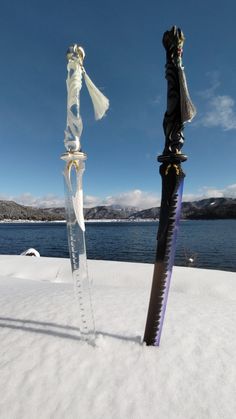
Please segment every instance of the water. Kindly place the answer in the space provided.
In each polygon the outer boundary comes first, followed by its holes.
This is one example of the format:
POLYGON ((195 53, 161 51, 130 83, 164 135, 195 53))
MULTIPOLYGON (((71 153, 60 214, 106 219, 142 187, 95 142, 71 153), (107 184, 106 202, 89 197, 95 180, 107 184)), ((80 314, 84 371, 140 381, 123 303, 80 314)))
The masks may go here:
MULTIPOLYGON (((236 220, 196 220, 181 221, 177 242, 175 265, 236 271, 236 220), (193 259, 192 263, 189 259, 193 259)), ((106 223, 99 222, 86 224, 86 234, 87 254, 89 259, 97 259, 154 263, 155 256, 157 227, 158 222, 114 222, 106 223)), ((16 223, 12 224, 0 224, 0 254, 18 254, 31 247, 36 248, 42 256, 59 257, 69 257, 67 240, 66 225, 62 223, 16 223)))

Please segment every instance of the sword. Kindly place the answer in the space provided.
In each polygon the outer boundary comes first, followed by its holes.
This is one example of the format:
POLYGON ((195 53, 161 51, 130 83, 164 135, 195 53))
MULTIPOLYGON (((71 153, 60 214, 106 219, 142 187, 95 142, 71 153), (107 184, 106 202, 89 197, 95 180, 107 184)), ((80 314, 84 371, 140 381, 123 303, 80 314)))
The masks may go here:
POLYGON ((85 52, 81 46, 74 44, 67 51, 67 112, 67 120, 64 143, 67 151, 60 158, 65 161, 64 176, 65 202, 68 242, 75 293, 79 304, 80 320, 80 330, 83 336, 87 339, 93 341, 95 336, 95 326, 92 303, 91 290, 91 285, 88 274, 85 235, 85 227, 83 211, 83 193, 82 180, 85 167, 86 154, 81 149, 80 139, 82 132, 83 126, 80 114, 80 91, 82 87, 82 82, 83 76, 87 86, 94 108, 96 120, 102 118, 109 106, 109 101, 96 87, 88 76, 84 68, 83 63, 85 56, 85 52))
POLYGON ((183 45, 185 39, 182 30, 174 26, 170 31, 166 31, 163 36, 163 45, 166 50, 166 72, 165 76, 167 80, 167 109, 164 116, 163 124, 163 128, 165 136, 165 146, 162 155, 158 156, 158 160, 161 164, 160 169, 160 173, 162 180, 162 194, 159 223, 157 238, 157 246, 152 285, 144 337, 144 341, 148 345, 159 346, 164 319, 174 261, 177 235, 178 232, 185 173, 182 171, 181 163, 187 160, 187 156, 181 153, 181 149, 184 143, 183 129, 186 122, 190 122, 197 112, 190 98, 183 66, 182 63, 183 45))

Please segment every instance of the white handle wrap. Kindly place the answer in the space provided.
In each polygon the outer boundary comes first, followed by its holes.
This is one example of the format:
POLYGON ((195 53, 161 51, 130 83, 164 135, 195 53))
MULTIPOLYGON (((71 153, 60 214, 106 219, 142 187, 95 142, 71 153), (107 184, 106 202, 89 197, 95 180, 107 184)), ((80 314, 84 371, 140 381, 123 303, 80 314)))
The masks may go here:
POLYGON ((67 82, 67 126, 65 132, 65 138, 64 142, 65 146, 68 151, 80 151, 80 138, 82 131, 83 127, 82 120, 80 114, 80 91, 82 87, 82 69, 78 61, 69 61, 67 66, 68 74, 66 84, 67 82))
POLYGON ((69 59, 67 67, 68 73, 66 84, 67 84, 67 126, 66 126, 64 143, 67 150, 71 152, 80 151, 81 146, 80 143, 80 139, 83 129, 83 125, 80 113, 80 91, 82 87, 82 76, 84 75, 85 82, 94 107, 95 119, 98 120, 104 116, 109 107, 109 101, 103 94, 94 84, 87 74, 80 59, 69 59))

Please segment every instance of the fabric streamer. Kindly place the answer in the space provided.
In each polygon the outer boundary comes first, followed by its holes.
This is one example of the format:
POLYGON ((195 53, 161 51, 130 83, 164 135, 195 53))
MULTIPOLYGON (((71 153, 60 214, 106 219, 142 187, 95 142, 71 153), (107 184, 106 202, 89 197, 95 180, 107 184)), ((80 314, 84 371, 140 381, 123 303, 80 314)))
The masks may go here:
POLYGON ((87 74, 85 70, 84 71, 84 79, 93 104, 95 116, 95 119, 97 120, 102 119, 109 107, 109 101, 107 97, 96 87, 90 78, 87 74))
POLYGON ((180 100, 181 114, 181 118, 183 123, 187 122, 191 122, 194 117, 196 114, 196 109, 191 100, 190 95, 188 89, 186 78, 184 70, 184 67, 180 66, 178 69, 179 76, 180 92, 180 100))

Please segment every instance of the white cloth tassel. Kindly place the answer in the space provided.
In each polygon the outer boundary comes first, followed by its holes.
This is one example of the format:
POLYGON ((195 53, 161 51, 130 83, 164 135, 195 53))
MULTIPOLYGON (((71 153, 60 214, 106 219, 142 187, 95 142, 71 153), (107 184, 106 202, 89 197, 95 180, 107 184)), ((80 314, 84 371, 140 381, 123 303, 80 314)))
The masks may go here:
POLYGON ((91 98, 93 104, 95 116, 95 119, 98 120, 102 118, 105 114, 109 107, 109 100, 103 94, 94 84, 85 71, 84 72, 84 76, 85 82, 91 98))
POLYGON ((182 121, 183 123, 187 122, 191 122, 191 121, 194 117, 196 114, 196 109, 191 100, 187 85, 187 83, 183 67, 179 67, 179 75, 180 91, 181 111, 181 115, 182 121))

